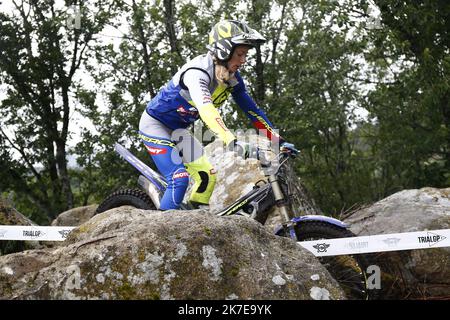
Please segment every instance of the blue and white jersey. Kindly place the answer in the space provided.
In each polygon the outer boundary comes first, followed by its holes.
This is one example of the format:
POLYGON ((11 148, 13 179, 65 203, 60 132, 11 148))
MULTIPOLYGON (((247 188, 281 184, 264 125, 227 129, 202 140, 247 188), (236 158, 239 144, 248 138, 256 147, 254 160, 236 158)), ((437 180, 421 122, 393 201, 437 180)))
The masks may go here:
POLYGON ((215 76, 213 56, 209 53, 199 56, 186 63, 147 105, 146 110, 149 115, 158 120, 170 129, 186 128, 200 117, 199 112, 197 108, 211 103, 216 107, 222 105, 228 98, 231 93, 233 98, 237 104, 246 114, 256 128, 268 130, 268 139, 279 136, 273 132, 273 127, 262 110, 258 108, 256 104, 248 94, 242 78, 237 71, 226 84, 219 83, 215 76))
POLYGON ((228 97, 230 93, 230 87, 225 85, 220 85, 214 77, 214 63, 210 54, 206 54, 197 57, 185 64, 174 76, 147 105, 146 109, 148 113, 171 129, 186 128, 200 117, 194 101, 192 95, 185 82, 191 80, 197 83, 191 87, 196 87, 202 91, 200 99, 202 103, 212 102, 217 107, 221 105, 228 97), (185 76, 188 69, 187 78, 185 76))

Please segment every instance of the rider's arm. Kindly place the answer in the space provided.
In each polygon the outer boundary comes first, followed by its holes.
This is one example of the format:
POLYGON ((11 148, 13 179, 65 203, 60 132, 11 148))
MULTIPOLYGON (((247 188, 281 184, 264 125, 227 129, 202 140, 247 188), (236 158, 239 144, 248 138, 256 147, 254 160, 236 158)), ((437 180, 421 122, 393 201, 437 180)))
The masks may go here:
POLYGON ((264 130, 267 138, 275 142, 279 140, 281 144, 285 140, 276 132, 274 127, 265 114, 256 104, 253 100, 249 95, 244 84, 243 80, 238 72, 236 72, 235 75, 239 83, 233 87, 232 94, 233 98, 240 108, 245 112, 247 116, 251 121, 255 128, 260 130, 264 130))
POLYGON ((208 74, 198 69, 190 69, 184 74, 183 81, 184 85, 188 88, 191 97, 197 109, 202 120, 209 128, 217 136, 228 146, 231 142, 236 139, 234 135, 225 125, 218 111, 214 106, 212 102, 211 94, 209 90, 209 84, 210 80, 208 74))

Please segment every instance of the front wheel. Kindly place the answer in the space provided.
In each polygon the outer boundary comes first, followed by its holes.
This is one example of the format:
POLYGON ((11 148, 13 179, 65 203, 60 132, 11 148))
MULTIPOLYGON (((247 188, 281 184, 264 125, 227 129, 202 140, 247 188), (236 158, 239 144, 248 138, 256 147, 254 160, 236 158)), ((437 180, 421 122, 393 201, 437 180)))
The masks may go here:
POLYGON ((139 209, 150 210, 157 210, 151 199, 147 194, 142 191, 138 189, 122 189, 115 192, 110 195, 100 204, 95 213, 96 214, 118 207, 127 205, 132 206, 139 209))
MULTIPOLYGON (((372 264, 367 255, 359 254, 357 255, 345 255, 318 257, 319 260, 325 267, 331 275, 339 284, 345 293, 347 298, 352 300, 357 299, 367 300, 376 298, 375 290, 368 289, 367 268, 372 264)), ((350 230, 322 221, 305 221, 298 223, 295 229, 298 241, 305 241, 326 239, 352 237, 356 236, 350 230)))

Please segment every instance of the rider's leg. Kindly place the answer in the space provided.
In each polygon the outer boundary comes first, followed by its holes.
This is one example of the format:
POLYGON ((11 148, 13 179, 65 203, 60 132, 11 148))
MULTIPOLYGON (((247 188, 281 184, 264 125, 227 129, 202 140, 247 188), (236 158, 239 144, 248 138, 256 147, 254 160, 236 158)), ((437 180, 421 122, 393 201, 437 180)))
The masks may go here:
POLYGON ((167 188, 161 200, 160 206, 160 210, 178 209, 183 199, 189 183, 189 175, 185 168, 176 145, 171 139, 171 130, 158 121, 152 118, 146 113, 141 117, 141 121, 139 126, 140 130, 140 136, 159 171, 164 175, 168 184, 167 188))
POLYGON ((194 204, 208 204, 216 183, 216 173, 213 167, 208 160, 204 152, 202 144, 193 136, 192 136, 188 130, 182 129, 173 131, 173 137, 175 141, 179 141, 177 144, 177 148, 181 151, 183 160, 187 171, 194 180, 194 184, 189 200, 194 204))
POLYGON ((216 180, 216 173, 213 167, 208 160, 206 156, 203 156, 195 161, 185 164, 186 169, 193 178, 195 182, 192 192, 190 196, 190 201, 202 204, 209 204, 209 200, 213 192, 215 186, 216 180))

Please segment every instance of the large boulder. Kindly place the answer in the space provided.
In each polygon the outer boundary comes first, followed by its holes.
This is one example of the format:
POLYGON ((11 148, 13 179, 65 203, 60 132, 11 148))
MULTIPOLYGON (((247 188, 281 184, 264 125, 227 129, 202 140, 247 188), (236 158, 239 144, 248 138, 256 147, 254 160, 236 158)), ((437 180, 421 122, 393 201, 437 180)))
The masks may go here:
POLYGON ((2 240, 3 233, 1 229, 1 225, 36 225, 35 223, 15 209, 10 203, 9 201, 0 197, 0 255, 12 253, 34 248, 39 248, 40 244, 35 241, 14 241, 2 240))
POLYGON ((335 281, 313 255, 289 239, 274 236, 255 221, 240 216, 228 217, 218 217, 202 210, 186 211, 151 211, 122 207, 99 214, 77 228, 70 234, 64 246, 51 249, 33 250, 0 257, 0 299, 345 299, 343 292, 335 281))
MULTIPOLYGON (((216 186, 210 200, 210 212, 217 212, 225 208, 244 195, 251 191, 257 182, 261 180, 267 182, 266 174, 270 172, 275 166, 265 169, 261 167, 260 161, 253 157, 245 160, 241 157, 237 156, 235 152, 228 152, 224 150, 222 142, 219 139, 205 146, 205 153, 213 166, 217 172, 217 181, 216 186)), ((316 205, 299 178, 295 173, 289 161, 285 169, 285 175, 290 188, 292 205, 295 216, 310 214, 321 214, 320 209, 316 205)), ((238 136, 239 140, 246 141, 254 148, 257 146, 264 150, 270 149, 269 140, 264 137, 253 134, 248 134, 243 136, 238 136)), ((275 207, 268 212, 268 219, 265 225, 268 230, 273 231, 275 227, 281 223, 279 216, 279 210, 275 207)), ((275 154, 269 151, 263 151, 266 155, 267 160, 274 158, 275 154)), ((188 198, 192 190, 192 182, 186 194, 186 199, 188 198)))
POLYGON ((90 205, 86 206, 74 208, 61 213, 56 219, 52 221, 51 226, 78 226, 87 221, 94 216, 96 210, 99 205, 90 205))
POLYGON ((4 199, 0 197, 0 225, 36 225, 35 223, 15 209, 8 200, 4 199))
MULTIPOLYGON (((357 212, 344 221, 350 224, 353 232, 360 236, 444 229, 450 228, 450 189, 423 188, 418 190, 405 190, 394 194, 368 207, 357 212)), ((450 248, 440 248, 399 251, 374 254, 382 272, 382 296, 387 299, 392 298, 401 299, 405 298, 418 299, 437 299, 450 298, 450 248)))

